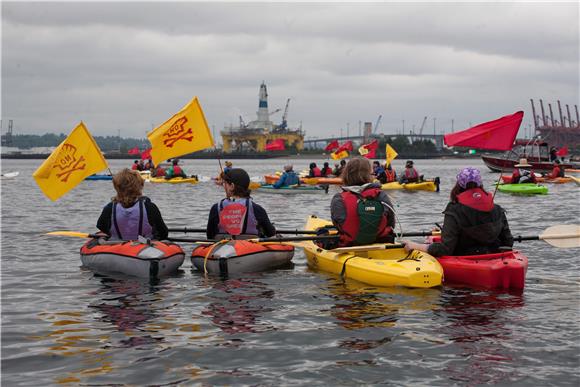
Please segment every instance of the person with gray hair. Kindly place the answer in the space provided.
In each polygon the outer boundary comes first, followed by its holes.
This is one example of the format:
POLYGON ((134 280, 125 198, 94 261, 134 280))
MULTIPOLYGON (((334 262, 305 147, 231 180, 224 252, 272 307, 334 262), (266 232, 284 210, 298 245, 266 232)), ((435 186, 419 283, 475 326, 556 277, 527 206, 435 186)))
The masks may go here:
POLYGON ((273 186, 276 189, 287 186, 300 184, 299 176, 293 171, 293 165, 289 164, 284 166, 284 172, 279 179, 273 186))

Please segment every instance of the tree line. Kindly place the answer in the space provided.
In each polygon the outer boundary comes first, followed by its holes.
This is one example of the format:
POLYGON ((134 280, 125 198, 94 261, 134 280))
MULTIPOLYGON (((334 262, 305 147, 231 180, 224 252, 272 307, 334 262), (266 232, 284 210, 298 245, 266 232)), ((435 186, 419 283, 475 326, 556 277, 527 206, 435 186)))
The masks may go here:
MULTIPOLYGON (((59 134, 47 133, 42 135, 22 134, 12 135, 12 146, 24 149, 29 149, 35 147, 54 147, 59 145, 68 136, 63 133, 59 134)), ((111 152, 118 151, 125 155, 130 148, 138 147, 142 150, 150 147, 149 141, 145 139, 127 138, 120 138, 117 136, 93 136, 100 149, 104 152, 111 152)))

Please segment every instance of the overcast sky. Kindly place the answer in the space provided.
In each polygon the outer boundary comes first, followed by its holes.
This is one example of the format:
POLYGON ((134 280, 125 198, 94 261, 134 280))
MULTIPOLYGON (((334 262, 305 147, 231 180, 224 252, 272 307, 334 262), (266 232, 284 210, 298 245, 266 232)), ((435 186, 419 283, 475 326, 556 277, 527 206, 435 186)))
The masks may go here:
MULTIPOLYGON (((437 132, 450 132, 453 118, 455 131, 522 110, 526 111, 520 134, 533 122, 529 98, 551 103, 558 117, 556 100, 569 105, 574 119, 573 105, 579 105, 579 6, 577 2, 551 3, 299 3, 99 2, 31 3, 2 1, 2 133, 6 131, 8 119, 14 120, 14 134, 69 133, 81 119, 93 134, 144 138, 147 131, 167 120, 194 96, 198 96, 210 127, 219 132, 225 124, 237 124, 241 114, 246 122, 256 119, 259 85, 264 80, 268 86, 270 110, 284 108, 287 98, 291 98, 288 117, 289 126, 303 125, 308 137, 340 135, 349 125, 351 134, 358 133, 359 121, 374 122, 382 115, 379 132, 392 133, 413 128, 419 129, 424 116, 428 117, 424 132, 433 133, 434 117, 437 132)), ((281 112, 272 115, 273 122, 281 122, 281 112)))

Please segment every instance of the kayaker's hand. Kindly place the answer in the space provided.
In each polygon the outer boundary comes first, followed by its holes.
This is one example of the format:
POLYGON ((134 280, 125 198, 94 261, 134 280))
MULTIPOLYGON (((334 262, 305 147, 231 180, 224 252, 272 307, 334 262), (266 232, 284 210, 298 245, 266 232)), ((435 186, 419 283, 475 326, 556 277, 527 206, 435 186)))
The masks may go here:
POLYGON ((404 244, 404 249, 406 252, 410 252, 414 250, 424 251, 425 253, 426 249, 426 245, 413 242, 404 240, 400 242, 404 244))

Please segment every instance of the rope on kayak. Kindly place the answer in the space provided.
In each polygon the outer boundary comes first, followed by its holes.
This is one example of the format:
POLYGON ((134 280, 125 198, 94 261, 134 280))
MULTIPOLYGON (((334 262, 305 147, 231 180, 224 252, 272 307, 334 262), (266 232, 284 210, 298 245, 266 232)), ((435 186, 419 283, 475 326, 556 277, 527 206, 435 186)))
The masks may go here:
POLYGON ((344 261, 343 266, 341 271, 340 276, 343 280, 345 279, 344 275, 346 270, 346 265, 349 260, 353 258, 355 258, 358 256, 351 256, 344 261))
POLYGON ((227 239, 222 239, 211 246, 204 258, 204 274, 208 274, 207 268, 206 264, 209 257, 217 247, 229 242, 231 240, 227 239))

